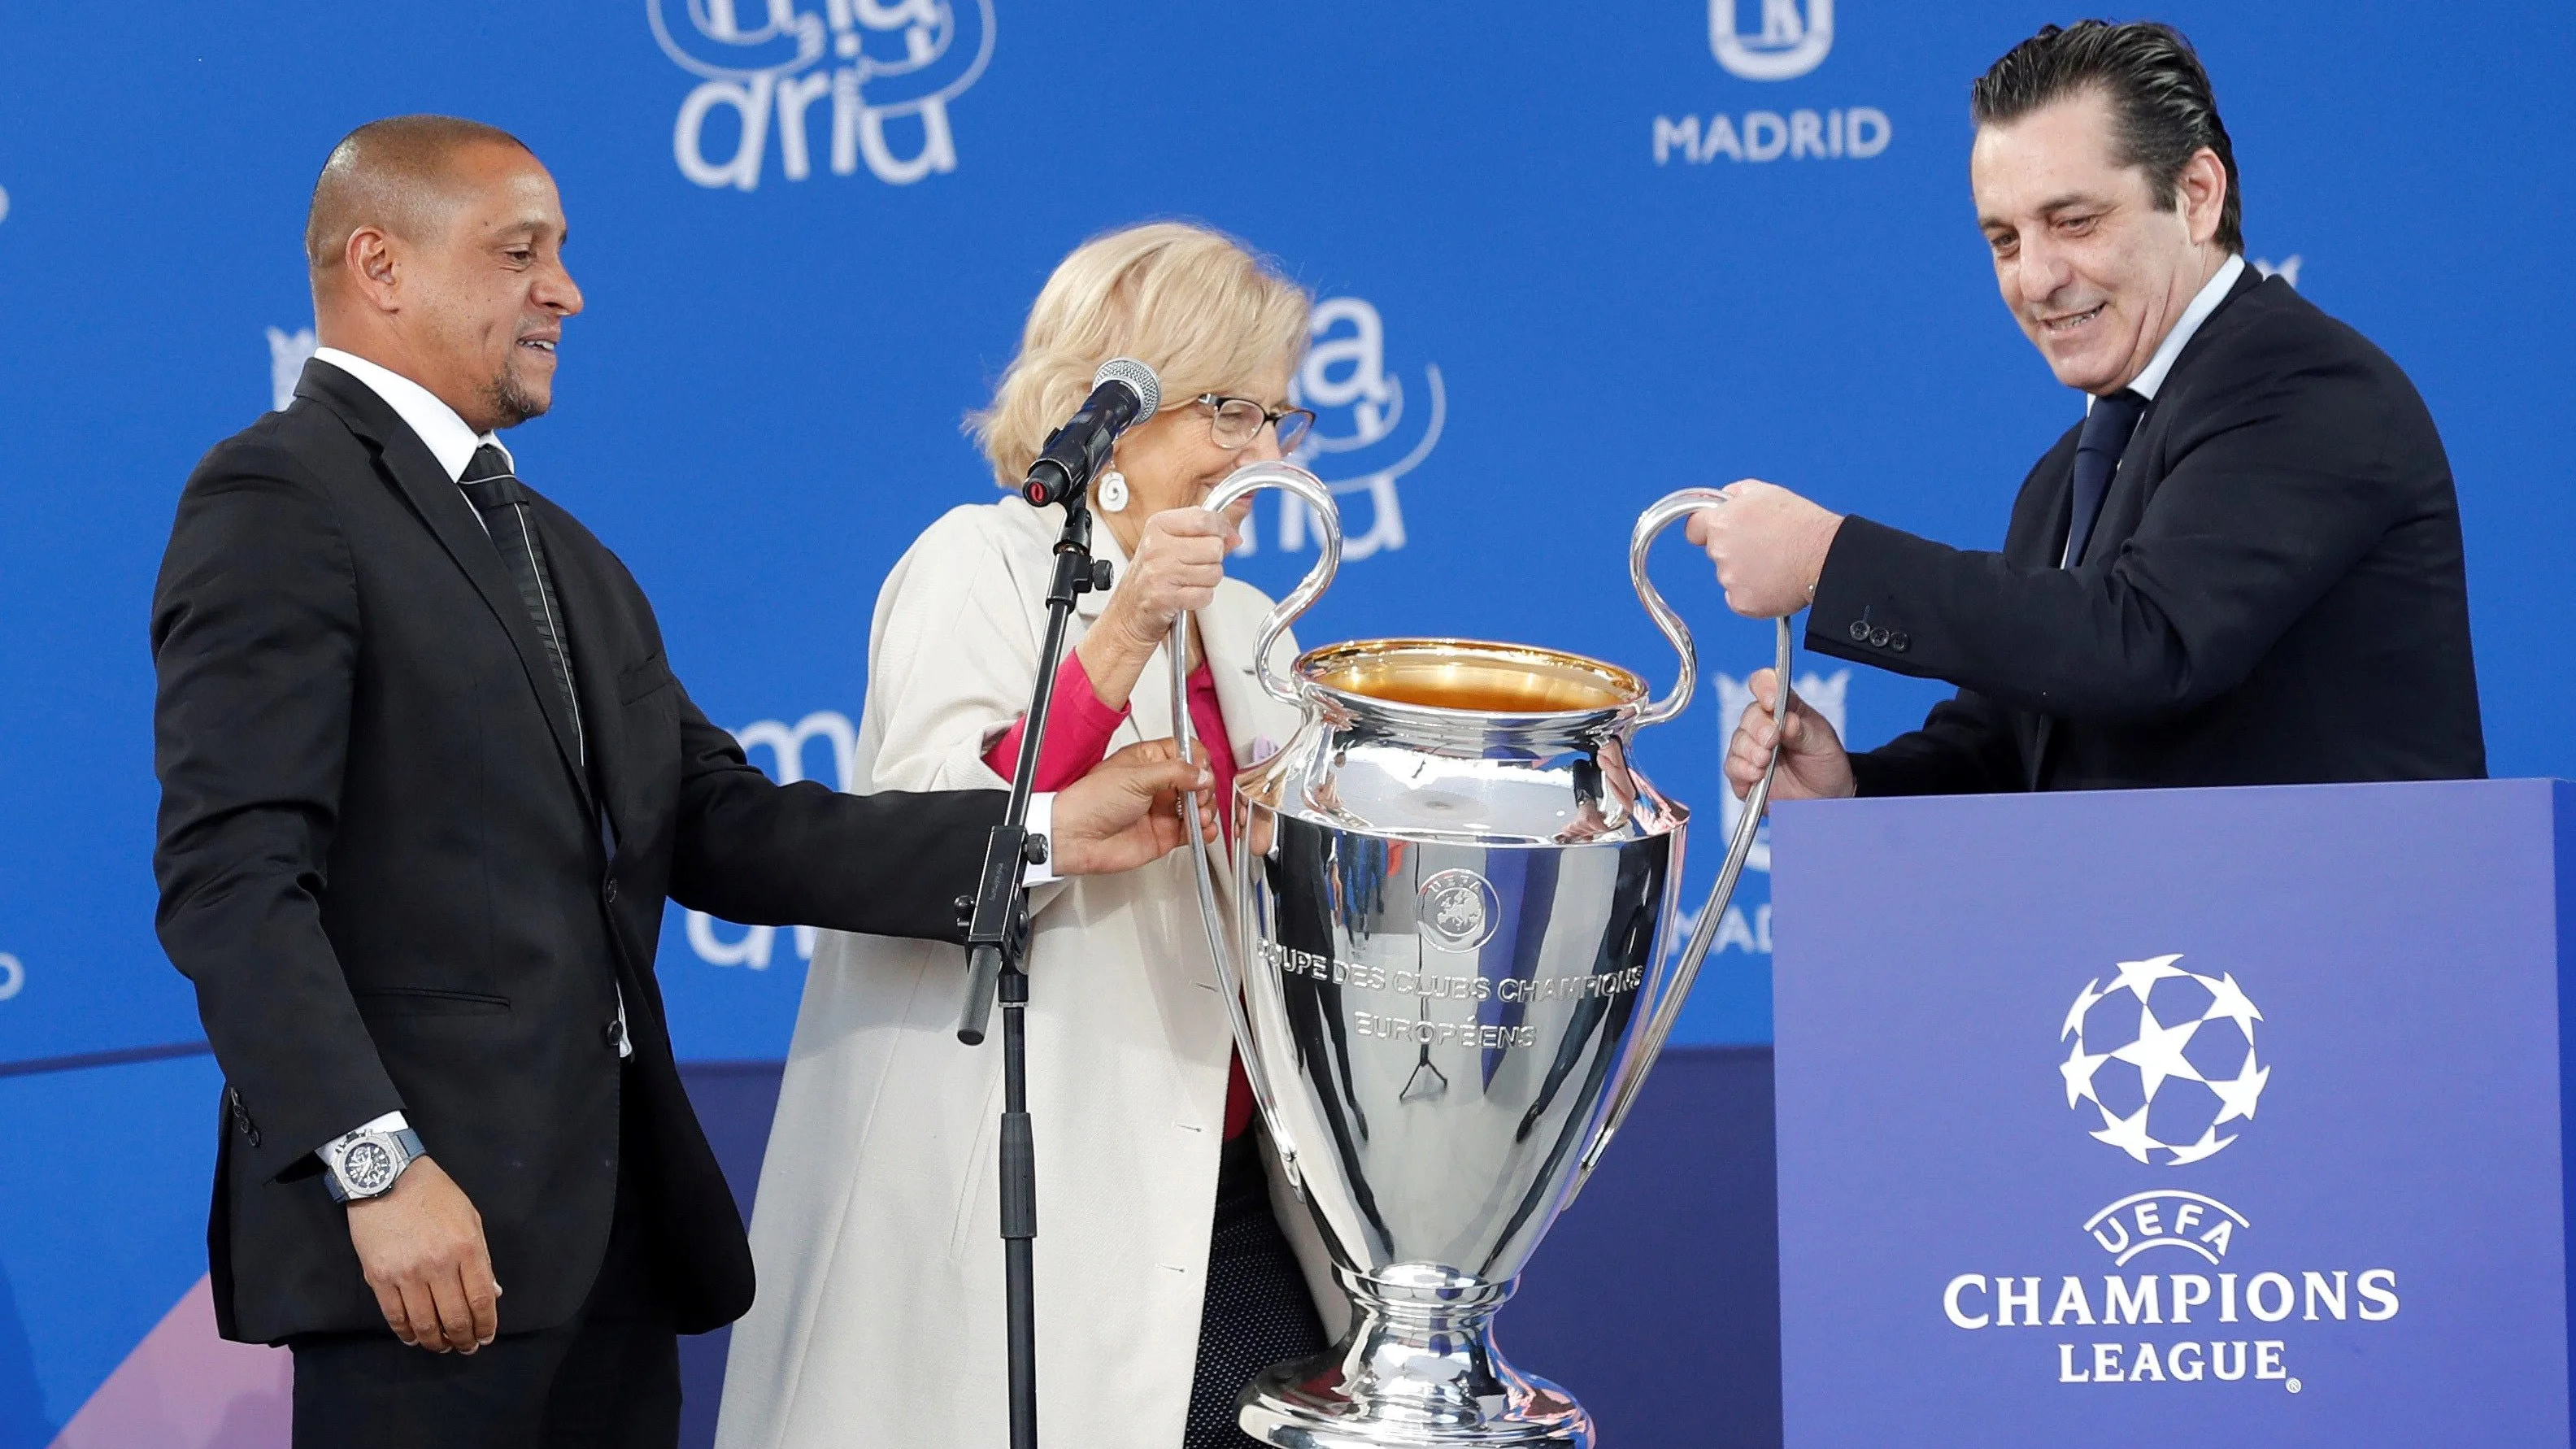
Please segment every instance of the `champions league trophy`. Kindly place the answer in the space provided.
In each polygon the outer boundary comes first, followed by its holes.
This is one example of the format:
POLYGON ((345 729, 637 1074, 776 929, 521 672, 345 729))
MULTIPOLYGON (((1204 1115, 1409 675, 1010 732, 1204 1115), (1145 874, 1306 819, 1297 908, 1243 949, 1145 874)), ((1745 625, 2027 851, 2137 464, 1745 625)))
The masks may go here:
MULTIPOLYGON (((1203 505, 1219 511, 1262 487, 1283 489, 1314 509, 1322 540, 1317 567, 1266 619, 1255 650, 1260 687, 1306 716, 1287 746, 1237 779, 1231 888, 1220 894, 1203 840, 1191 831, 1202 910, 1248 1078, 1289 1177, 1322 1233, 1355 1311, 1349 1332, 1324 1355, 1264 1371, 1239 1401, 1246 1432, 1286 1449, 1595 1444, 1592 1419, 1563 1389, 1515 1371, 1494 1348, 1489 1323, 1557 1214, 1575 1196, 1636 1098, 1709 949, 1762 817, 1771 774, 1751 793, 1710 899, 1684 952, 1665 969, 1688 809, 1661 796, 1628 760, 1633 732, 1681 714, 1695 686, 1696 644, 1645 574, 1649 544, 1675 518, 1725 500, 1711 489, 1677 491, 1640 517, 1630 546, 1631 583, 1680 656, 1679 680, 1660 700, 1628 669, 1554 650, 1462 640, 1383 639, 1309 649, 1282 678, 1270 656, 1282 633, 1328 585, 1339 562, 1339 523, 1330 491, 1300 468, 1266 462, 1239 469, 1203 505)), ((1176 739, 1189 748, 1183 616, 1171 641, 1176 739)), ((1779 622, 1778 677, 1788 679, 1790 625, 1779 622)))

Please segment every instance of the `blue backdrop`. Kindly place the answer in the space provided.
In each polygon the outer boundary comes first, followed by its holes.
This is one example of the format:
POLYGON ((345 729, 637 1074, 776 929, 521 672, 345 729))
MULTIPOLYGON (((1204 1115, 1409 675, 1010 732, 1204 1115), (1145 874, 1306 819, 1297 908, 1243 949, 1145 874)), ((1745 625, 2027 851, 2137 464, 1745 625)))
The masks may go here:
MULTIPOLYGON (((836 740, 860 711, 866 618, 886 567, 938 512, 994 494, 957 422, 987 395, 1045 273, 1083 235, 1153 215, 1204 218, 1273 252, 1324 301, 1303 393, 1324 417, 1317 471, 1341 485, 1355 546, 1305 638, 1448 631, 1572 647, 1670 679, 1670 655, 1624 586, 1628 522, 1668 488, 1755 475, 1958 545, 1992 546, 2028 462, 2078 414, 1998 303, 1965 188, 1968 79, 2060 9, 2032 0, 1908 6, 1872 0, 1636 0, 1619 6, 1043 5, 1020 0, 636 0, 551 7, 163 4, 11 7, 0 18, 0 424, 12 477, 0 500, 0 830, 0 1445, 10 1444, 13 1377, 35 1421, 60 1425, 202 1269, 198 1219, 215 1077, 203 1060, 34 1078, 37 1069, 197 1042, 192 998, 153 940, 147 597, 179 483, 202 450, 270 406, 311 338, 299 232, 312 176, 334 139, 372 116, 431 109, 489 119, 527 138, 562 183, 587 310, 567 331, 555 413, 512 436, 525 473, 618 548, 659 605, 675 665, 699 702, 780 772, 837 780, 836 740)), ((2576 774, 2576 679, 2560 660, 2571 471, 2553 436, 2575 373, 2567 352, 2571 26, 2562 4, 2174 3, 2162 10, 2201 45, 2238 145, 2250 255, 2385 346, 2426 393, 2460 477, 2491 758, 2497 774, 2576 774)), ((661 963, 682 1055, 703 1061, 780 1055, 801 984, 804 942, 671 913, 661 963)), ((1755 877, 1685 1020, 1686 1040, 1757 1043, 1769 1038, 1768 881, 1755 877)), ((1868 670, 1813 664, 1810 691, 1865 745, 1910 725, 1941 690, 1868 670)), ((1640 742, 1647 769, 1719 823, 1713 751, 1729 682, 1708 678, 1691 714, 1640 742)), ((1673 541, 1658 571, 1719 672, 1741 677, 1764 659, 1761 628, 1726 618, 1704 563, 1673 541)), ((1312 540, 1265 500, 1242 574, 1277 593, 1312 559, 1312 540)))

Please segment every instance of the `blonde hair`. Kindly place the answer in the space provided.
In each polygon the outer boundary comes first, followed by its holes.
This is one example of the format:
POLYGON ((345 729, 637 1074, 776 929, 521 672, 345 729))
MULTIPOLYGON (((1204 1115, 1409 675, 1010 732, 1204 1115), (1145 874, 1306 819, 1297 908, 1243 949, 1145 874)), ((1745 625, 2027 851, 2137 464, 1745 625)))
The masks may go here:
POLYGON ((1087 240, 1057 266, 1032 307, 1017 356, 1004 373, 989 406, 967 418, 967 428, 992 464, 999 486, 1016 488, 1049 434, 1077 409, 1090 390, 1095 369, 1114 356, 1133 356, 1156 370, 1166 409, 1227 386, 1283 359, 1293 368, 1306 345, 1310 296, 1280 273, 1276 263, 1222 232, 1187 222, 1153 222, 1107 232, 1087 240))

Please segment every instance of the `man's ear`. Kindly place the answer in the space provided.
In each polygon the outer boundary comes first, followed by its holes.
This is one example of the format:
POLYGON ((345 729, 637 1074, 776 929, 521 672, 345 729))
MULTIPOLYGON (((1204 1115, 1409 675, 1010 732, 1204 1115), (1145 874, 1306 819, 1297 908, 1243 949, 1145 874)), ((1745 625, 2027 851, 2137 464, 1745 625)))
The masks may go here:
POLYGON ((400 310, 399 297, 404 266, 396 240, 379 226, 361 226, 352 230, 344 245, 343 264, 350 290, 381 312, 390 313, 400 310))
POLYGON ((2185 220, 2189 237, 2195 245, 2204 245, 2213 240, 2219 227, 2228 188, 2228 179, 2224 165, 2211 148, 2203 147, 2187 160, 2177 180, 2177 202, 2185 220))

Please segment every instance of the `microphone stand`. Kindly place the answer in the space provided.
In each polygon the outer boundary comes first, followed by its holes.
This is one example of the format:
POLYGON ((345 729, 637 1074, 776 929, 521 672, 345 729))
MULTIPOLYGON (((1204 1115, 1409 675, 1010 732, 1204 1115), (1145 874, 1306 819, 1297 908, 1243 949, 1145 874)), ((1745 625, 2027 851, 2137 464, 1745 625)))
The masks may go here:
POLYGON ((959 918, 966 924, 970 971, 958 1028, 959 1041, 971 1047, 982 1044, 995 1000, 1002 1007, 1005 1090, 999 1148, 1000 1235, 1005 1246, 1011 1449, 1037 1449, 1033 1250, 1036 1233, 1036 1193, 1032 1125, 1026 1102, 1027 906, 1026 867, 1048 859, 1048 841, 1027 831, 1026 818, 1069 621, 1079 594, 1111 587, 1110 564, 1090 557, 1091 521, 1086 487, 1076 487, 1062 500, 1065 516, 1047 602, 1048 620, 1030 707, 1027 711, 1004 822, 991 831, 976 896, 957 900, 959 918))

